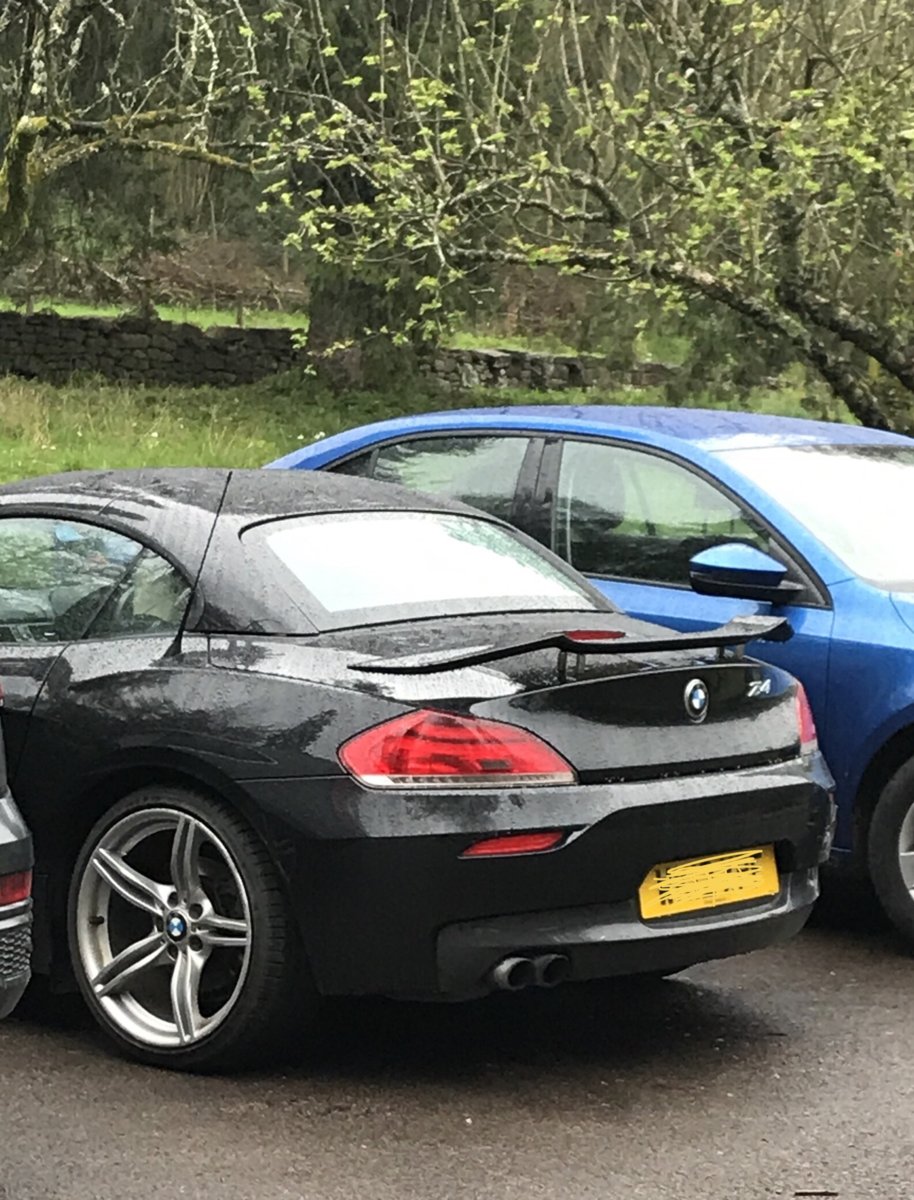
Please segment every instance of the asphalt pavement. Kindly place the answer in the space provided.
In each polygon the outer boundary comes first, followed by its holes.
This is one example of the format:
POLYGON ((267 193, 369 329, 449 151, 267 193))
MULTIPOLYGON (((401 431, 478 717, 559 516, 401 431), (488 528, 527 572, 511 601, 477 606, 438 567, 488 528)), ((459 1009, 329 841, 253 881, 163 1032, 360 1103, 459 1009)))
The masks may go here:
POLYGON ((826 912, 796 940, 783 947, 700 968, 646 990, 590 985, 446 1008, 371 1001, 339 1005, 317 1043, 292 1046, 282 1068, 230 1079, 187 1077, 134 1066, 113 1056, 76 1015, 49 1025, 17 1018, 0 1027, 0 1200, 288 1200, 666 1200, 751 1200, 762 1197, 910 1200, 914 1191, 914 958, 864 902, 826 912))

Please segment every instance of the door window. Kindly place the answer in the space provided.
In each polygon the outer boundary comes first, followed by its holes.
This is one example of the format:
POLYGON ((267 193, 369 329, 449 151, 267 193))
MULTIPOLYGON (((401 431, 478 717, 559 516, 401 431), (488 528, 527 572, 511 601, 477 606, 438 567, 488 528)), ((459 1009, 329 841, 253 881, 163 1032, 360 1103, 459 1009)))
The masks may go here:
MULTIPOLYGON (((134 609, 118 603, 121 597, 134 593, 141 582, 157 571, 173 578, 173 591, 179 581, 186 597, 186 588, 173 568, 134 540, 113 531, 75 521, 33 517, 17 517, 0 519, 0 643, 67 642, 83 638, 105 612, 113 615, 105 629, 94 636, 110 636, 129 631, 134 609)), ((163 611, 161 597, 156 602, 140 601, 152 611, 163 611)))
POLYGON ((379 481, 403 485, 415 490, 462 501, 507 521, 511 519, 520 472, 530 439, 526 437, 500 436, 471 437, 461 436, 445 436, 411 440, 381 447, 377 452, 373 477, 379 481))
POLYGON ((150 550, 144 549, 136 559, 130 570, 109 597, 86 635, 92 638, 105 638, 134 635, 175 633, 180 629, 190 598, 191 590, 185 579, 172 565, 150 550))
POLYGON ((372 452, 370 451, 331 465, 325 469, 336 474, 363 477, 369 477, 372 473, 372 452))
POLYGON ((658 455, 599 443, 567 440, 563 446, 558 490, 554 512, 554 542, 556 550, 582 572, 664 584, 689 585, 689 559, 701 550, 725 542, 744 542, 770 553, 770 538, 761 525, 747 512, 707 480, 679 464, 658 455))

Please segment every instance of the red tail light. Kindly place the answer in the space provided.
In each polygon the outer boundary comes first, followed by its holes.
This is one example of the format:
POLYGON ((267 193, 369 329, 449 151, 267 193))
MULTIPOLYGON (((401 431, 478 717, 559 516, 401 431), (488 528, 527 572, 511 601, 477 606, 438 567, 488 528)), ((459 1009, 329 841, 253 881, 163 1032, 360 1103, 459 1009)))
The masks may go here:
POLYGON ((802 684, 798 683, 796 695, 797 721, 798 725, 801 754, 807 754, 817 750, 818 746, 817 732, 813 715, 806 692, 802 684))
POLYGON ((377 726, 347 741, 338 752, 345 770, 370 787, 468 787, 522 785, 537 786, 575 783, 575 775, 569 764, 553 749, 530 732, 505 723, 421 709, 377 726))
POLYGON ((22 902, 30 898, 32 885, 32 871, 24 871, 0 877, 0 907, 6 906, 22 902))
POLYGON ((572 642, 582 642, 616 640, 626 637, 624 631, 614 630, 574 630, 565 632, 565 637, 572 642))
POLYGON ((461 857, 480 857, 540 853, 557 847, 563 840, 565 835, 562 831, 545 831, 536 833, 506 834, 490 838, 474 843, 462 853, 461 857))

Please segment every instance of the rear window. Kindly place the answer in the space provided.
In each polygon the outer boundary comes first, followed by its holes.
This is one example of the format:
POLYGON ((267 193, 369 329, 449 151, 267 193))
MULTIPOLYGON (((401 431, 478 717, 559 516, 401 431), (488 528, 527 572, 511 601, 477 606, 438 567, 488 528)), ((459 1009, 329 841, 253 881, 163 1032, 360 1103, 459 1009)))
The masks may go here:
POLYGON ((510 531, 483 520, 456 514, 378 511, 297 517, 254 527, 245 534, 245 541, 259 543, 282 564, 291 596, 323 628, 426 616, 498 611, 591 610, 605 608, 583 582, 510 531))

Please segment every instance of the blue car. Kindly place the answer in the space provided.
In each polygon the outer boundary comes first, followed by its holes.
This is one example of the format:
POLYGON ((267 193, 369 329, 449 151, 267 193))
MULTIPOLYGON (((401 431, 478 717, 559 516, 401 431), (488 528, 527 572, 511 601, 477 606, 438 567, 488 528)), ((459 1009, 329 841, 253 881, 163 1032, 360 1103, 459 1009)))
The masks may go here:
MULTIPOLYGON (((750 652, 799 676, 810 698, 822 746, 836 780, 839 817, 835 845, 838 858, 869 873, 884 909, 898 928, 914 941, 914 439, 852 426, 747 413, 649 407, 541 406, 443 412, 367 425, 297 450, 269 466, 357 474, 463 500, 515 524, 568 559, 626 612, 682 630, 716 626, 743 612, 787 615, 794 636, 781 644, 753 644, 750 652)), ((405 546, 392 549, 392 562, 410 550, 405 546)))

